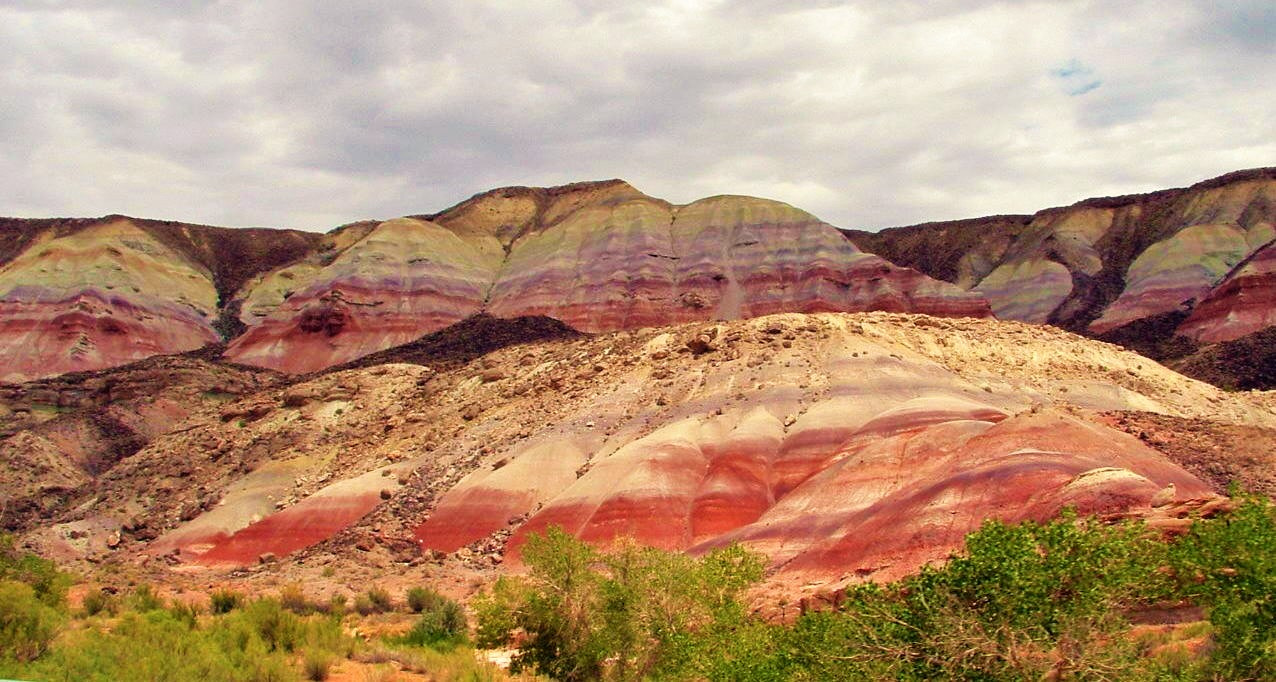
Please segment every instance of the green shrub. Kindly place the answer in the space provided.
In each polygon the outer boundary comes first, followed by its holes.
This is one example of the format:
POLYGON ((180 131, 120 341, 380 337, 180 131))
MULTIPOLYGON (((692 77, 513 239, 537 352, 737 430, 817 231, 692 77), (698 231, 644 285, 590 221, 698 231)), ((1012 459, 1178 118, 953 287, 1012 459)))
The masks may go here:
POLYGON ((783 639, 788 665, 799 671, 821 670, 827 679, 895 678, 1034 679, 1052 674, 1088 678, 1119 668, 1131 677, 1137 664, 1133 645, 1117 634, 1129 628, 1123 614, 1128 609, 1170 595, 1174 585, 1159 568, 1165 561, 1166 545, 1139 525, 1105 525, 1067 513, 1049 524, 1026 522, 1012 526, 991 520, 967 538, 965 554, 953 557, 944 565, 888 585, 865 584, 848 589, 839 613, 807 613, 783 639))
POLYGON ((197 603, 185 601, 175 601, 169 606, 168 610, 177 621, 187 624, 188 627, 195 628, 198 624, 198 619, 202 611, 201 607, 197 603))
POLYGON ((1216 675, 1229 679, 1276 679, 1276 509, 1265 499, 1247 497, 1230 515, 1197 521, 1187 536, 1175 544, 1170 553, 1172 568, 1180 580, 1182 592, 1209 610, 1209 618, 1215 629, 1210 665, 1216 675))
POLYGON ((229 590, 220 590, 210 593, 210 609, 212 613, 216 615, 225 614, 240 607, 243 602, 243 597, 240 593, 229 590))
POLYGON ((82 608, 85 615, 90 617, 103 613, 110 615, 115 615, 118 611, 118 604, 114 595, 102 589, 91 590, 85 594, 82 603, 82 608))
POLYGON ((326 612, 335 618, 340 619, 347 613, 347 597, 342 594, 333 594, 329 599, 326 608, 326 612))
POLYGON ((13 537, 0 532, 0 580, 6 580, 20 582, 30 586, 39 600, 50 607, 59 608, 65 603, 66 592, 72 581, 71 576, 58 570, 53 562, 17 549, 13 537))
POLYGON ((626 543, 603 553, 553 527, 544 535, 529 538, 522 555, 530 570, 529 578, 503 578, 477 604, 480 646, 518 645, 512 668, 535 671, 562 680, 625 679, 698 676, 695 671, 746 622, 746 611, 736 597, 763 574, 760 559, 734 546, 698 559, 626 543), (523 637, 516 642, 512 634, 521 630, 523 637))
POLYGON ((425 599, 420 611, 421 615, 410 631, 395 641, 399 644, 432 648, 442 651, 449 650, 462 643, 467 639, 467 621, 463 609, 459 603, 431 591, 431 596, 425 599))
POLYGON ((436 601, 443 598, 438 593, 431 589, 423 587, 413 587, 408 590, 406 594, 406 601, 410 610, 414 613, 420 613, 436 601))
POLYGON ((132 609, 139 612, 145 612, 164 609, 166 605, 165 601, 155 593, 154 588, 148 584, 144 583, 136 586, 130 594, 128 598, 128 606, 132 609))
POLYGON ((393 604, 391 596, 389 592, 377 586, 373 586, 366 593, 367 598, 372 607, 374 612, 383 613, 393 611, 393 604))
POLYGON ((331 653, 321 650, 313 649, 307 651, 303 659, 302 666, 305 679, 317 682, 321 682, 329 678, 335 658, 331 653))
POLYGON ((40 599, 35 589, 25 583, 9 580, 0 581, 0 657, 23 662, 34 660, 45 653, 56 634, 60 619, 58 613, 40 599))
POLYGON ((192 629, 164 610, 153 610, 146 613, 126 613, 116 627, 110 631, 91 629, 74 633, 65 645, 57 647, 25 672, 24 676, 49 681, 104 682, 120 680, 245 680, 258 679, 245 672, 252 666, 268 667, 266 652, 257 651, 250 657, 229 652, 202 631, 192 629))
POLYGON ((252 627, 266 646, 268 651, 293 652, 301 642, 304 634, 304 628, 299 618, 294 614, 284 609, 279 601, 271 599, 257 599, 247 604, 229 618, 238 618, 252 627))
POLYGON ((376 608, 370 598, 366 594, 356 595, 353 606, 356 612, 362 616, 367 616, 377 612, 376 608))
POLYGON ((279 595, 279 600, 282 606, 289 611, 299 615, 306 615, 314 612, 318 609, 309 600, 305 594, 303 586, 299 582, 295 582, 284 586, 279 595))

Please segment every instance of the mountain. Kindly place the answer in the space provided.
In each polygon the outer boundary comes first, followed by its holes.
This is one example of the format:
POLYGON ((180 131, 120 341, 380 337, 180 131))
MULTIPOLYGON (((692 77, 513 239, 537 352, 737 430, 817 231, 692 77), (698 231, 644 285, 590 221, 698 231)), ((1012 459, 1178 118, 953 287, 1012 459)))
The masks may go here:
POLYGON ((69 371, 104 368, 156 354, 186 351, 227 339, 226 357, 232 361, 296 373, 315 371, 413 340, 481 312, 503 317, 549 315, 583 331, 594 332, 707 319, 734 319, 776 312, 886 310, 962 316, 987 316, 989 307, 981 297, 858 250, 830 226, 788 204, 747 197, 713 197, 680 207, 646 196, 619 180, 542 189, 512 188, 486 192, 438 214, 348 225, 322 236, 288 231, 241 231, 113 217, 73 221, 8 221, 0 257, 0 380, 17 381, 69 371))
POLYGON ((1030 216, 1000 216, 887 229, 880 232, 844 231, 860 248, 987 297, 997 318, 1050 324, 1125 345, 1182 367, 1195 366, 1186 358, 1209 344, 1237 341, 1276 324, 1276 307, 1272 307, 1276 253, 1276 167, 1233 172, 1189 187, 1129 196, 1089 199, 1067 207, 1047 209, 1030 216))

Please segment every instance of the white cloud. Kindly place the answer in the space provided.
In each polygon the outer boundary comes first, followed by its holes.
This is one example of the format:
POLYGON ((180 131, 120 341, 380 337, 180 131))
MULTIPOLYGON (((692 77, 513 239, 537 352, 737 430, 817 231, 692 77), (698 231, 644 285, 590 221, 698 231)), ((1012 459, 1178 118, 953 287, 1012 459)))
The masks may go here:
POLYGON ((1237 168, 1276 164, 1276 60, 1276 14, 1266 2, 793 2, 665 0, 639 4, 593 0, 313 3, 277 2, 9 3, 0 7, 0 160, 0 214, 97 215, 113 212, 231 225, 274 225, 321 230, 356 219, 433 211, 492 186, 624 177, 649 193, 679 202, 718 193, 747 193, 782 199, 844 227, 872 227, 994 213, 1024 212, 1088 197, 1181 185, 1237 168))

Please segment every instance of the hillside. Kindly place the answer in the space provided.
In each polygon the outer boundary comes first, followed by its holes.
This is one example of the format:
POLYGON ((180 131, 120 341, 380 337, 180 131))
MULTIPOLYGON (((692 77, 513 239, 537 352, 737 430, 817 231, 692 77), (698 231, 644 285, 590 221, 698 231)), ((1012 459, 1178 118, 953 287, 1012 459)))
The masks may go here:
MULTIPOLYGON (((888 229, 877 233, 845 231, 847 237, 863 249, 987 297, 997 318, 1050 324, 1122 344, 1193 372, 1200 362, 1179 360, 1216 343, 1241 341, 1274 323, 1272 263, 1276 254, 1276 168, 1262 168, 1232 173, 1184 188, 1137 195, 1089 199, 1067 207, 1046 209, 1031 216, 1002 216, 888 229)), ((1223 383, 1254 385, 1253 379, 1222 377, 1223 383)), ((1218 378, 1217 371, 1198 376, 1218 378)))
POLYGON ((734 540, 768 555, 774 582, 828 585, 862 577, 895 578, 945 555, 986 518, 1048 518, 1065 505, 1101 515, 1148 514, 1209 504, 1225 483, 1183 452, 1119 430, 1111 415, 1152 413, 1174 421, 1204 420, 1248 430, 1240 437, 1268 456, 1232 459, 1226 451, 1211 459, 1245 481, 1269 481, 1276 403, 1269 394, 1231 394, 1176 374, 1135 354, 1048 327, 1019 323, 870 313, 767 316, 747 321, 683 325, 580 337, 526 321, 490 320, 428 337, 398 361, 293 378, 189 358, 35 383, 3 396, 10 435, 0 446, 9 467, 28 474, 4 477, 5 523, 47 554, 68 560, 146 565, 172 579, 280 559, 287 574, 323 582, 322 567, 337 567, 339 579, 395 564, 411 575, 443 561, 452 580, 515 563, 526 534, 555 524, 593 542, 630 534, 656 546, 697 552, 734 540), (102 440, 81 426, 103 412, 134 415, 140 446, 116 461, 82 457, 102 440), (478 356, 451 352, 465 335, 511 339, 478 356), (153 403, 123 389, 137 380, 155 385, 153 403))

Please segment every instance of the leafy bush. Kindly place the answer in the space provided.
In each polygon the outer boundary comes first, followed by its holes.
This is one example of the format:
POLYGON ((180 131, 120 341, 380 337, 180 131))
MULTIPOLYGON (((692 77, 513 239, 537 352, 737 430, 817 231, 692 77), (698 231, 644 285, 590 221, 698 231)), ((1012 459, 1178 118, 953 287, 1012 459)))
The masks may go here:
POLYGON ((343 617, 347 610, 347 597, 342 594, 334 594, 330 597, 326 607, 326 612, 335 618, 339 619, 343 617))
MULTIPOLYGON (((413 608, 422 614, 411 630, 395 642, 406 645, 428 647, 443 651, 449 650, 464 642, 467 637, 467 622, 463 609, 460 604, 433 591, 418 587, 417 602, 421 608, 413 608)), ((412 602, 412 593, 409 593, 409 601, 412 602)))
POLYGON ((441 598, 441 595, 431 589, 423 587, 413 587, 408 590, 406 594, 406 600, 410 610, 414 613, 420 613, 435 600, 441 598))
POLYGON ((201 607, 196 603, 192 602, 175 600, 167 609, 175 619, 186 624, 191 628, 195 628, 198 624, 198 618, 202 611, 201 607))
POLYGON ((129 607, 138 612, 144 612, 164 609, 166 605, 165 601, 155 593, 154 588, 148 584, 144 583, 136 586, 129 596, 128 601, 129 607))
POLYGON ((219 590, 211 593, 210 598, 210 609, 213 614, 218 615, 227 613, 241 606, 243 602, 243 597, 240 593, 228 590, 219 590))
POLYGON ((92 629, 73 633, 66 645, 57 647, 25 672, 24 676, 50 681, 103 682, 119 680, 286 680, 296 678, 281 655, 271 655, 259 646, 241 650, 201 630, 192 629, 162 609, 143 613, 127 613, 112 631, 92 629))
POLYGON ((389 612, 393 610, 392 598, 387 591, 374 585, 365 593, 355 598, 354 607, 359 614, 364 616, 379 613, 389 612))
POLYGON ((82 608, 85 615, 90 617, 103 613, 111 615, 115 615, 118 611, 119 606, 114 595, 102 589, 88 591, 84 596, 82 602, 82 608))
POLYGON ((1265 499, 1245 497, 1237 509, 1227 516, 1197 521, 1187 536, 1175 544, 1170 553, 1170 562, 1181 583, 1181 591, 1195 602, 1209 609, 1209 618, 1215 629, 1211 665, 1216 675, 1230 679, 1276 679, 1276 509, 1265 499))
POLYGON ((329 678, 334 661, 334 657, 330 652, 314 649, 306 652, 302 664, 305 679, 317 682, 321 682, 329 678))
POLYGON ((10 580, 0 581, 0 657, 23 662, 34 660, 45 652, 56 635, 59 619, 58 612, 40 600, 36 591, 30 585, 10 580))
POLYGON ((544 535, 529 538, 522 555, 530 570, 529 579, 503 578, 477 604, 480 646, 518 645, 518 652, 513 661, 514 671, 529 669, 562 680, 613 679, 685 676, 712 650, 719 648, 747 618, 743 606, 736 600, 741 591, 762 576, 760 560, 735 546, 698 559, 623 542, 609 552, 601 552, 553 527, 544 535), (516 629, 524 633, 520 642, 512 638, 516 629))
POLYGON ((39 600, 50 607, 59 608, 65 603, 66 592, 71 583, 71 576, 58 570, 53 562, 17 549, 13 537, 0 532, 0 580, 20 582, 30 586, 39 600))
POLYGON ((294 614, 284 609, 279 601, 271 599, 258 599, 249 603, 228 618, 231 622, 239 621, 250 626, 266 646, 268 651, 292 652, 303 641, 304 629, 300 619, 294 614))
POLYGON ((282 606, 287 610, 299 615, 306 615, 314 612, 318 610, 315 605, 311 603, 305 594, 303 586, 299 582, 295 582, 287 585, 280 591, 279 600, 282 606))
POLYGON ((1134 666, 1134 646, 1113 634, 1127 629, 1124 610, 1171 594, 1173 584, 1158 567, 1165 561, 1166 545, 1139 525, 1109 526, 1067 514, 1052 523, 1008 525, 990 520, 967 538, 965 555, 951 558, 945 565, 889 585, 864 584, 848 589, 840 612, 805 614, 783 638, 788 665, 798 670, 823 670, 826 679, 896 678, 1033 679, 1045 676, 1099 676, 1114 668, 1134 666))

